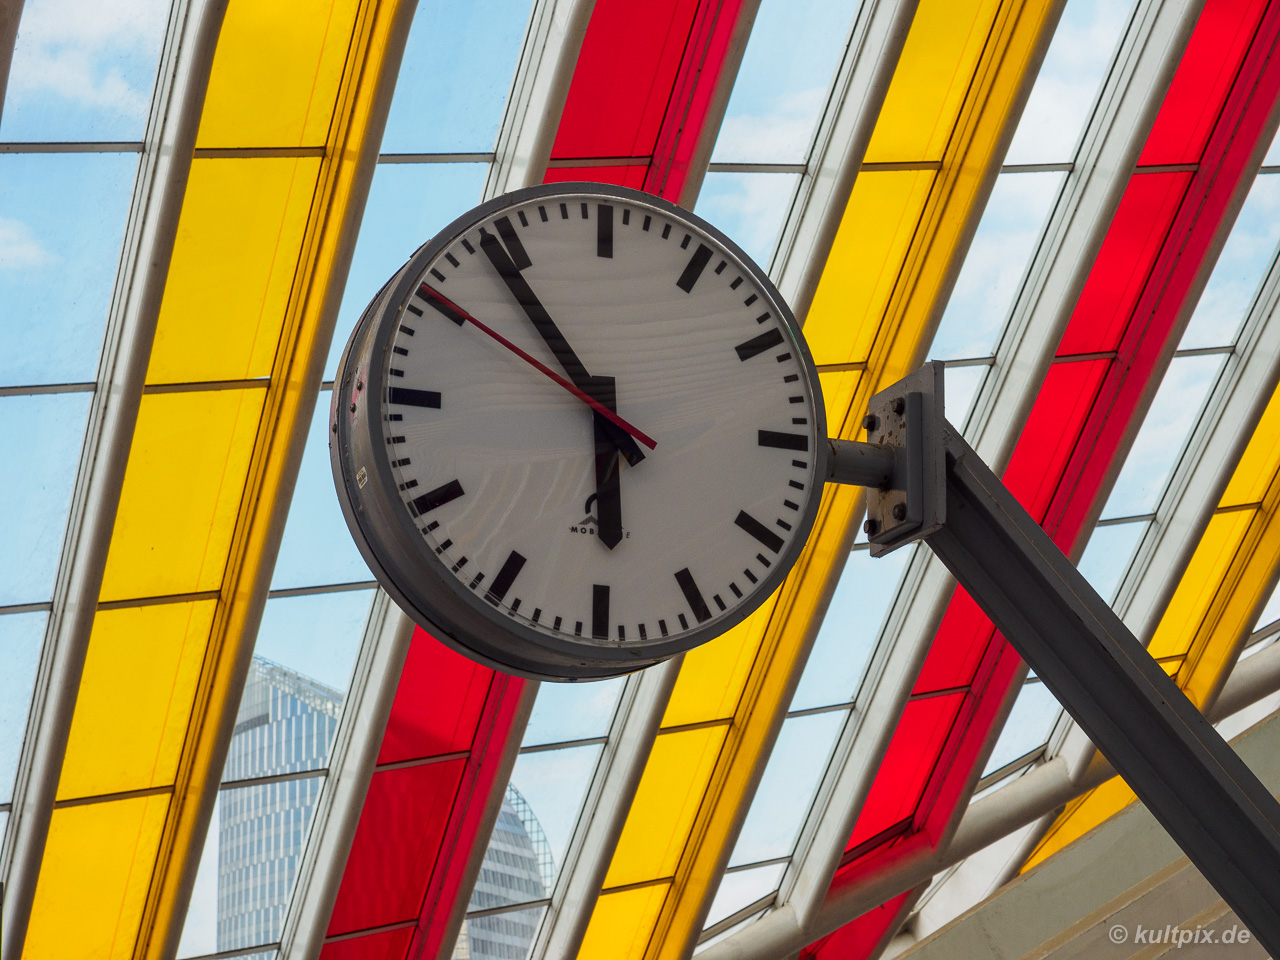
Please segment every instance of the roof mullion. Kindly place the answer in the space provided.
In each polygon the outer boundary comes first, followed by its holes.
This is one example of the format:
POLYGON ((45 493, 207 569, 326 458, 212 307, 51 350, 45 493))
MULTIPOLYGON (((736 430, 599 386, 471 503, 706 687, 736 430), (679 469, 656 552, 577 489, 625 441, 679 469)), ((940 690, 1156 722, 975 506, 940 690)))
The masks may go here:
POLYGON ((4 960, 15 960, 21 952, 34 897, 114 523, 155 330, 223 10, 219 4, 175 2, 152 100, 99 366, 39 670, 23 744, 5 845, 0 861, 6 882, 3 924, 6 930, 4 960))

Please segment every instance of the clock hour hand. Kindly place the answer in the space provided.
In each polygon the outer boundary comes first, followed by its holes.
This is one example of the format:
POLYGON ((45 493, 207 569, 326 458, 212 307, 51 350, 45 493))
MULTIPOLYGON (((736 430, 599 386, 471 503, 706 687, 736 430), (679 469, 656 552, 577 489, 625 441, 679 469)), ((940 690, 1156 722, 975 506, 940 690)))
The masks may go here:
MULTIPOLYGON (((595 447, 596 502, 598 537, 605 546, 612 550, 622 539, 621 499, 620 492, 620 453, 607 429, 609 422, 598 413, 593 412, 595 447)), ((594 377, 592 381, 592 395, 611 409, 615 407, 615 383, 612 377, 594 377)))
MULTIPOLYGON (((573 383, 616 413, 616 401, 610 400, 607 404, 601 397, 594 397, 592 384, 596 379, 591 376, 497 238, 482 228, 480 232, 480 242, 482 250, 573 383)), ((604 428, 614 446, 633 467, 644 459, 644 454, 631 436, 608 420, 604 420, 604 428)))

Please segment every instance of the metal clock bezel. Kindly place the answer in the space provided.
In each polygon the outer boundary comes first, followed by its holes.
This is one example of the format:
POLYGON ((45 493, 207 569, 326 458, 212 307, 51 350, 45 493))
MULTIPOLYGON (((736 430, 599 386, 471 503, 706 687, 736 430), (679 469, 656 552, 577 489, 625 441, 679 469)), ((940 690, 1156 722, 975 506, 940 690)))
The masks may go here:
POLYGON ((370 302, 345 347, 333 389, 330 416, 330 454, 340 505, 357 546, 382 586, 413 621, 458 652, 496 669, 532 679, 570 681, 609 678, 636 671, 702 645, 740 623, 769 598, 788 573, 806 544, 820 505, 828 451, 824 404, 817 370, 794 315, 766 274, 730 238, 695 214, 662 199, 628 188, 584 182, 565 182, 524 188, 487 201, 456 219, 416 251, 370 302), (503 211, 532 200, 551 198, 621 202, 688 225, 712 239, 759 288, 778 318, 793 349, 813 402, 812 427, 813 487, 795 525, 795 534, 746 602, 675 639, 611 641, 566 636, 563 640, 525 626, 463 584, 428 547, 401 500, 383 436, 382 409, 388 348, 417 282, 429 264, 467 233, 503 211))

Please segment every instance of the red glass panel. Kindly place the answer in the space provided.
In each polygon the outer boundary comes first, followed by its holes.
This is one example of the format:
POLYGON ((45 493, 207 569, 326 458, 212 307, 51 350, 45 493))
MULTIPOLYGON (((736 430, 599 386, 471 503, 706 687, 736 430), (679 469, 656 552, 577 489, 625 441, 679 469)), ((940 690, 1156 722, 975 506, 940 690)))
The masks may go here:
POLYGON ((799 953, 800 960, 811 960, 819 955, 830 960, 874 955, 887 939, 895 933, 915 899, 912 893, 905 893, 868 912, 826 937, 810 945, 799 953))
POLYGON ((907 704, 872 787, 858 817, 846 849, 852 849, 881 833, 912 813, 923 791, 937 755, 966 694, 956 693, 912 701, 907 704))
POLYGON ((1139 165, 1185 163, 1198 161, 1265 8, 1267 0, 1222 0, 1205 5, 1139 160, 1139 165))
POLYGON ((319 960, 404 960, 412 938, 413 928, 406 927, 394 930, 379 932, 325 944, 320 951, 319 960))
POLYGON ((583 43, 552 152, 552 158, 635 157, 652 155, 686 48, 699 0, 647 0, 643 4, 622 0, 607 0, 596 3, 583 43))
POLYGON ((415 629, 377 761, 381 764, 465 751, 470 748, 475 729, 494 671, 475 663, 449 649, 420 629, 415 629))
POLYGON ((1052 364, 1003 477, 1006 485, 1033 517, 1042 519, 1059 483, 1064 468, 1075 447, 1082 425, 1091 412, 1099 387, 1111 364, 1106 359, 1052 364))
POLYGON ((1130 180, 1058 349, 1059 356, 1111 351, 1116 349, 1146 283, 1192 175, 1188 173, 1134 174, 1130 180))
POLYGON ((583 181, 597 183, 605 183, 641 189, 644 185, 649 168, 647 163, 630 165, 620 165, 585 167, 564 167, 548 169, 544 178, 545 183, 583 181))
POLYGON ((459 759, 375 772, 372 778, 327 932, 334 935, 417 918, 442 841, 466 761, 459 759))
POLYGON ((967 685, 971 680, 981 658, 986 641, 995 630, 989 620, 963 588, 957 587, 933 641, 912 694, 916 696, 967 685))

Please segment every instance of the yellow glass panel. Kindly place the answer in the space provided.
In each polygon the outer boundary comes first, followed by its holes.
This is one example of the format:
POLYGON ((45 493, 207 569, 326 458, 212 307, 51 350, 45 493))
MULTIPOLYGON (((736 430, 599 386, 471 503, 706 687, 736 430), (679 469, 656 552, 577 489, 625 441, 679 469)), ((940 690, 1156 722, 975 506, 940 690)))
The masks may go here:
POLYGON ((154 796, 54 809, 22 957, 26 960, 127 960, 131 957, 169 800, 168 796, 154 796))
POLYGON ((261 389, 156 394, 143 396, 99 598, 104 601, 214 590, 221 584, 266 391, 261 389))
POLYGON ((1220 501, 1220 506, 1230 506, 1260 502, 1280 467, 1280 391, 1276 391, 1270 400, 1244 452, 1220 501))
POLYGON ((867 162, 941 161, 1000 5, 998 0, 921 0, 865 156, 867 162))
POLYGON ((727 725, 659 734, 656 739, 605 880, 605 888, 670 877, 673 873, 727 731, 727 725))
POLYGON ((577 960, 640 960, 643 956, 670 885, 661 883, 628 890, 602 894, 595 905, 584 941, 577 955, 577 960))
POLYGON ((57 795, 58 800, 149 788, 173 783, 217 601, 190 602, 100 611, 95 618, 57 795))
POLYGON ((1216 515, 1212 517, 1172 598, 1148 647, 1152 657, 1161 658, 1186 654, 1215 596, 1221 588, 1224 575, 1243 539, 1255 511, 1241 510, 1216 515))
POLYGON ((291 0, 231 0, 221 29, 197 139, 197 148, 229 148, 320 146, 326 143, 359 4, 356 0, 340 0, 330 3, 298 3, 291 0))
POLYGON ((852 414, 853 399, 862 383, 865 374, 860 371, 828 371, 819 374, 826 412, 828 435, 845 437, 849 425, 845 422, 852 414))
POLYGON ((270 159, 206 159, 193 162, 147 375, 147 383, 182 383, 266 377, 270 374, 295 274, 321 161, 317 159, 274 158, 270 159))
POLYGON ((1135 795, 1120 777, 1113 778, 1069 806, 1050 833, 1039 844, 1022 868, 1024 872, 1085 834, 1095 826, 1112 816, 1136 799, 1135 795))
POLYGON ((716 639, 686 653, 662 721, 663 728, 732 717, 757 653, 763 629, 771 613, 772 603, 766 602, 744 621, 716 639))
POLYGON ((831 364, 867 361, 917 227, 936 174, 928 171, 864 172, 858 176, 803 329, 816 364, 831 364))

